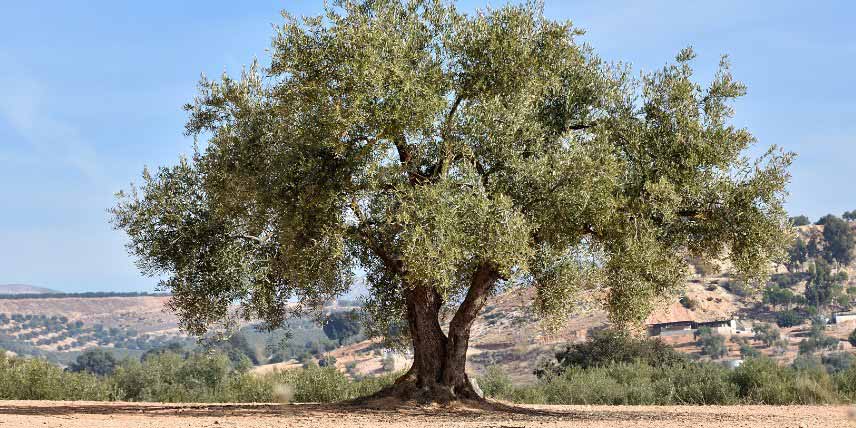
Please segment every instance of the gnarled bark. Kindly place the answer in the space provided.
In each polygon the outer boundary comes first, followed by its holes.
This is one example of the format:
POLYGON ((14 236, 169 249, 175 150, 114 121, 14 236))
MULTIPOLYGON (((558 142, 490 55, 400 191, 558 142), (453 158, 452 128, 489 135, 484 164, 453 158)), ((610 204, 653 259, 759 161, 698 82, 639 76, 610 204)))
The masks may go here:
POLYGON ((408 288, 406 294, 408 324, 413 346, 414 360, 410 370, 396 381, 394 385, 370 398, 393 397, 406 401, 413 400, 424 402, 448 402, 456 400, 480 400, 481 398, 475 391, 465 371, 467 351, 472 324, 485 303, 491 288, 498 278, 494 270, 486 265, 480 267, 474 274, 466 296, 450 322, 448 335, 444 334, 439 321, 439 314, 443 303, 440 295, 433 287, 419 286, 408 288))

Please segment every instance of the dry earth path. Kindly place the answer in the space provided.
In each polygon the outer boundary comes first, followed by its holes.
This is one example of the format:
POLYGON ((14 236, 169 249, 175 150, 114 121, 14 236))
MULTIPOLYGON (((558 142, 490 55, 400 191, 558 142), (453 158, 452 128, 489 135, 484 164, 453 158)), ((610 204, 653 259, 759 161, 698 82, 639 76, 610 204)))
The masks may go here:
POLYGON ((264 427, 313 428, 339 428, 362 427, 370 428, 475 427, 516 428, 528 427, 623 428, 628 427, 675 428, 682 427, 693 428, 712 427, 735 428, 837 428, 856 427, 856 421, 850 419, 850 409, 845 406, 705 406, 508 406, 497 405, 491 410, 441 407, 414 407, 389 409, 310 404, 180 404, 19 401, 0 401, 0 428, 24 427, 111 428, 231 427, 238 428, 264 427))

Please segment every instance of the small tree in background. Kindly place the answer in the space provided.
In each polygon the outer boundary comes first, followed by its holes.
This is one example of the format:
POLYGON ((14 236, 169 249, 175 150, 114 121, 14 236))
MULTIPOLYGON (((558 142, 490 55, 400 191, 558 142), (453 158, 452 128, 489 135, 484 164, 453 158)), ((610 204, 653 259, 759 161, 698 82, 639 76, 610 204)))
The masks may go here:
POLYGON ((752 329, 755 339, 760 341, 767 347, 771 347, 778 341, 781 339, 781 331, 767 323, 756 323, 752 329))
POLYGON ((830 262, 836 262, 842 265, 848 265, 853 259, 853 251, 856 244, 856 239, 849 223, 835 216, 829 215, 824 223, 823 238, 824 236, 824 258, 830 262))
POLYGON ((725 343, 725 339, 722 335, 716 334, 708 327, 701 327, 696 331, 697 339, 697 345, 701 349, 701 354, 709 356, 713 359, 718 359, 726 356, 728 351, 725 343))
POLYGON ((86 372, 102 376, 109 375, 113 373, 117 365, 117 361, 111 352, 98 348, 86 350, 77 357, 76 360, 69 365, 68 370, 74 372, 86 372))
POLYGON ((331 340, 337 341, 341 345, 348 339, 360 333, 361 325, 358 315, 355 311, 342 311, 331 313, 324 322, 323 329, 326 336, 331 340))
POLYGON ((842 218, 848 221, 852 221, 856 220, 856 210, 851 210, 853 211, 847 211, 842 214, 842 218))
POLYGON ((809 255, 808 246, 804 240, 800 237, 797 237, 788 251, 788 259, 786 263, 786 266, 790 272, 797 271, 808 259, 809 255))
POLYGON ((848 338, 848 342, 852 345, 850 346, 856 347, 856 329, 855 329, 849 334, 848 338))
POLYGON ((840 340, 826 335, 826 320, 818 315, 812 318, 811 328, 808 337, 800 342, 799 347, 799 352, 802 354, 811 354, 818 350, 822 351, 836 349, 840 340))
POLYGON ((750 342, 747 338, 740 336, 732 336, 731 341, 739 346, 740 354, 742 358, 755 358, 761 356, 761 354, 750 342))
POLYGON ((823 309, 829 306, 837 294, 841 293, 842 286, 841 281, 846 278, 846 274, 842 275, 833 273, 831 265, 825 259, 816 259, 809 267, 808 273, 809 277, 806 284, 805 293, 805 297, 808 304, 819 309, 823 309))
POLYGON ((807 216, 803 215, 799 215, 799 216, 790 217, 789 221, 790 221, 792 225, 797 227, 811 224, 810 220, 807 216))

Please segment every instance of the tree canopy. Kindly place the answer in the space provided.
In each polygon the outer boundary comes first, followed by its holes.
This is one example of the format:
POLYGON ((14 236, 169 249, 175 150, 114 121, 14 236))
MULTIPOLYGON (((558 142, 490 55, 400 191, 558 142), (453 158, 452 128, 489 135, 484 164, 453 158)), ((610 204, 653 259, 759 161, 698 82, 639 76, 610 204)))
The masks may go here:
POLYGON ((111 352, 100 348, 87 349, 83 352, 69 365, 68 370, 74 372, 87 372, 98 375, 103 376, 112 374, 117 365, 117 361, 111 352))
POLYGON ((835 261, 842 265, 847 265, 853 260, 853 250, 856 245, 856 238, 848 222, 832 215, 825 216, 823 233, 824 241, 824 258, 831 262, 835 261))
POLYGON ((356 311, 337 311, 329 314, 323 326, 323 330, 326 336, 331 340, 337 341, 341 345, 344 341, 360 333, 360 320, 356 311))
POLYGON ((644 320, 656 299, 678 291, 687 272, 686 257, 727 258, 744 277, 761 277, 787 247, 789 220, 782 206, 791 155, 772 147, 756 160, 746 155, 755 140, 749 131, 731 124, 733 101, 747 89, 732 77, 726 57, 709 85, 696 83, 691 65, 696 53, 688 48, 662 69, 638 76, 627 66, 607 63, 578 38, 584 33, 569 22, 547 19, 537 4, 512 5, 465 15, 444 1, 334 1, 321 16, 297 18, 285 13, 271 44, 272 62, 264 67, 254 62, 239 78, 201 79, 198 97, 188 105, 187 133, 201 141, 191 158, 143 174, 143 185, 121 194, 112 221, 130 236, 129 248, 144 273, 161 277, 185 329, 199 333, 230 317, 230 305, 239 306, 238 316, 279 326, 290 316, 315 311, 350 288, 356 267, 365 272, 371 335, 400 331, 416 350, 411 376, 419 385, 445 385, 465 395, 464 363, 470 326, 490 293, 505 287, 533 287, 537 311, 549 319, 562 317, 582 293, 603 303, 618 326, 644 320), (447 333, 441 329, 437 315, 445 308, 454 311, 447 333))

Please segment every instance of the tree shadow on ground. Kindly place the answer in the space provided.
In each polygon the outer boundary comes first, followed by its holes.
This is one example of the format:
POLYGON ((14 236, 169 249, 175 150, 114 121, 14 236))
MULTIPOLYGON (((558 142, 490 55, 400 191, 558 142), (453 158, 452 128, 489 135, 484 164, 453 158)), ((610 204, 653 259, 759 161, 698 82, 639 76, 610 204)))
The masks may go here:
MULTIPOLYGON (((575 408, 549 409, 533 407, 522 407, 494 401, 458 402, 450 405, 420 405, 404 403, 379 405, 351 404, 178 404, 112 402, 96 403, 58 402, 54 405, 19 402, 0 402, 0 414, 69 417, 76 415, 97 415, 171 417, 304 417, 309 418, 342 415, 357 416, 369 418, 402 417, 418 419, 488 421, 493 419, 505 421, 540 419, 544 422, 592 420, 603 421, 652 421, 665 420, 677 417, 692 419, 703 415, 688 411, 666 411, 655 408, 575 408)), ((730 419, 725 414, 719 418, 730 419)))

